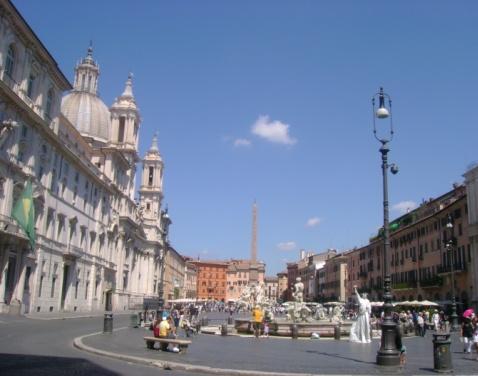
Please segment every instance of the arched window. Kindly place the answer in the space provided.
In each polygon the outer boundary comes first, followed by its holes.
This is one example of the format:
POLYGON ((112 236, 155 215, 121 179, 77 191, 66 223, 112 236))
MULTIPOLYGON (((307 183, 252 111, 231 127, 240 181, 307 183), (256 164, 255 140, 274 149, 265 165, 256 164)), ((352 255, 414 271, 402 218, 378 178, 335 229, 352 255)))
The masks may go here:
POLYGON ((47 93, 45 109, 45 115, 49 118, 51 118, 51 114, 53 101, 53 89, 49 89, 47 93))
POLYGON ((10 45, 8 49, 6 58, 5 67, 5 72, 8 76, 12 77, 13 76, 15 60, 15 51, 13 45, 10 45))

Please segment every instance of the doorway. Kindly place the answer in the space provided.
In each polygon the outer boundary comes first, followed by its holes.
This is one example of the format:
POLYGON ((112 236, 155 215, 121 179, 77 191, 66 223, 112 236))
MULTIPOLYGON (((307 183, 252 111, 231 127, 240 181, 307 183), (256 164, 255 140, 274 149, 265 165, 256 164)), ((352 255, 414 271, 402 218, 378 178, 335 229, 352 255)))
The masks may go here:
POLYGON ((112 311, 112 292, 113 291, 109 290, 105 292, 105 311, 112 311))
POLYGON ((65 303, 67 295, 68 289, 68 279, 69 269, 69 265, 65 264, 63 270, 62 288, 61 299, 61 308, 63 311, 65 303))
POLYGON ((7 267, 6 278, 5 288, 4 301, 6 304, 10 304, 12 297, 14 289, 15 283, 16 261, 16 256, 9 256, 8 265, 7 267))

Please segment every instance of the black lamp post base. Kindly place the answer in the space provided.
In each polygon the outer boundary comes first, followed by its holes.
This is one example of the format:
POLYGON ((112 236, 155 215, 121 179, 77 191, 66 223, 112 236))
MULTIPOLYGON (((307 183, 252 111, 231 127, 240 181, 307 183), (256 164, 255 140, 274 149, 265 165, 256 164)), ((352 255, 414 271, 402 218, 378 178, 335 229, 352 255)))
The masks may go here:
POLYGON ((377 353, 376 364, 382 366, 399 366, 400 362, 400 356, 398 351, 394 353, 388 354, 390 353, 381 353, 379 349, 379 352, 377 353))
POLYGON ((381 346, 377 353, 376 362, 378 365, 385 366, 398 366, 400 363, 400 351, 396 347, 396 324, 392 321, 390 322, 382 322, 382 331, 381 346))

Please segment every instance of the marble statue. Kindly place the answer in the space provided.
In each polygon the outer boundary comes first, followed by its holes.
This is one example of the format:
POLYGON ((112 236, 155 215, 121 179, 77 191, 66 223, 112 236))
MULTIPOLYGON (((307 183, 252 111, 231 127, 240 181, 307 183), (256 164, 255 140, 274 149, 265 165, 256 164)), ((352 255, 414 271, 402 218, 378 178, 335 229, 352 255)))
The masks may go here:
POLYGON ((354 289, 358 301, 359 307, 357 319, 352 325, 350 333, 350 341, 360 343, 370 343, 371 341, 370 319, 371 309, 371 304, 367 298, 367 294, 363 293, 361 297, 358 292, 356 286, 354 289))
POLYGON ((303 302, 303 295, 304 285, 301 281, 301 277, 297 277, 296 279, 296 283, 294 285, 294 294, 293 292, 294 301, 301 303, 303 302))
POLYGON ((290 306, 289 304, 287 318, 295 322, 303 321, 307 321, 311 315, 312 311, 307 307, 303 301, 303 295, 304 285, 301 281, 301 277, 297 277, 294 286, 294 290, 293 295, 294 301, 290 306))

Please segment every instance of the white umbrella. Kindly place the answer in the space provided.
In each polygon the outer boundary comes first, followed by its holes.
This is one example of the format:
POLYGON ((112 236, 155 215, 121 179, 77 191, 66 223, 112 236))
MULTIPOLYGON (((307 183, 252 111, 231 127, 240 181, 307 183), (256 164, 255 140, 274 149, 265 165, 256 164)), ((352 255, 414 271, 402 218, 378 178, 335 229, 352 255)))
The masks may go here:
POLYGON ((432 301, 426 300, 422 301, 419 303, 423 306, 427 306, 425 307, 432 306, 436 306, 440 305, 432 301))

